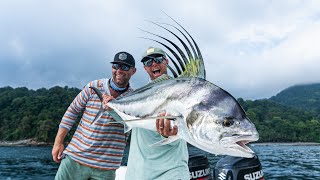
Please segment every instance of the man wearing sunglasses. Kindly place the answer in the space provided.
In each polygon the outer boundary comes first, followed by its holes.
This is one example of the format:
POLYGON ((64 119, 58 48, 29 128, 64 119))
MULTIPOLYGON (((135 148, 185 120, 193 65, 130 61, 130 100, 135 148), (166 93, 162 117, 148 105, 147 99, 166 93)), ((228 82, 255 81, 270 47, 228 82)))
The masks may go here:
POLYGON ((132 91, 129 82, 131 76, 135 74, 136 70, 135 65, 135 61, 132 55, 126 52, 118 52, 115 56, 112 62, 112 78, 108 79, 106 78, 92 81, 86 85, 82 91, 77 95, 65 113, 61 121, 52 151, 53 161, 61 163, 55 178, 60 180, 71 179, 81 180, 92 179, 115 179, 115 170, 119 168, 126 144, 123 125, 115 124, 107 124, 107 122, 113 121, 111 114, 107 111, 96 121, 92 123, 100 108, 99 98, 90 87, 96 87, 103 93, 107 94, 114 97, 123 96, 132 91), (64 149, 64 139, 75 122, 78 116, 83 110, 83 114, 76 131, 66 149, 64 149))
MULTIPOLYGON (((178 140, 169 144, 160 146, 150 146, 150 145, 160 141, 169 136, 176 135, 178 130, 177 127, 170 127, 170 120, 158 119, 156 122, 157 131, 160 133, 140 128, 133 128, 131 135, 130 150, 128 160, 126 179, 183 179, 190 179, 189 175, 188 160, 188 151, 186 143, 184 140, 178 140)), ((166 57, 166 54, 162 49, 158 48, 150 47, 143 55, 141 62, 143 63, 145 70, 152 81, 160 77, 167 76, 167 67, 168 61, 166 57)), ((159 113, 159 116, 164 116, 165 112, 163 113, 159 113)))

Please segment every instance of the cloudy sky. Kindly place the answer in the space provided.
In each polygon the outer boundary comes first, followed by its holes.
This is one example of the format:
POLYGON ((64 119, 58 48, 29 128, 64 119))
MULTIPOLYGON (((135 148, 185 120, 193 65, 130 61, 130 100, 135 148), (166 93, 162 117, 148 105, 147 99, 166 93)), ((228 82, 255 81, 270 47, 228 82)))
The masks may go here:
POLYGON ((48 88, 55 86, 65 86, 82 88, 87 83, 92 80, 110 76, 111 72, 110 62, 113 58, 114 54, 120 51, 129 51, 138 61, 138 71, 132 79, 132 87, 137 88, 148 82, 147 75, 139 61, 144 50, 150 46, 160 46, 150 41, 137 37, 153 37, 143 32, 139 28, 158 33, 176 42, 178 41, 169 34, 144 20, 174 24, 162 11, 170 15, 183 25, 195 39, 199 46, 203 55, 207 72, 207 80, 223 88, 236 97, 241 97, 245 99, 256 99, 269 98, 287 87, 297 84, 313 83, 320 82, 320 1, 302 0, 235 0, 225 1, 203 0, 192 1, 184 0, 139 1, 125 0, 72 0, 68 1, 22 0, 0 0, 0 87, 8 86, 15 87, 27 87, 31 89, 48 88))

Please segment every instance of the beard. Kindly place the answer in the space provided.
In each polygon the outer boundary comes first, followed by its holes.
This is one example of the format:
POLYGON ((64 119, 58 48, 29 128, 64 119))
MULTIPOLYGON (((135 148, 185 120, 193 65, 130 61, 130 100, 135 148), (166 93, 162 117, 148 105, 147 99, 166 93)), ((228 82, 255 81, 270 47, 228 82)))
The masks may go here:
POLYGON ((125 87, 127 86, 130 79, 131 78, 126 77, 128 76, 122 75, 114 75, 113 78, 114 83, 119 87, 125 87))

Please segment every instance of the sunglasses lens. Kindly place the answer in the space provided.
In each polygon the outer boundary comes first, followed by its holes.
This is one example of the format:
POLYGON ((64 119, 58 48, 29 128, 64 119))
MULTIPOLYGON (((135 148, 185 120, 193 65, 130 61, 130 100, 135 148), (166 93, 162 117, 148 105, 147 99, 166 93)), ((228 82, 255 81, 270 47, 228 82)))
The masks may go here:
POLYGON ((155 58, 154 59, 157 64, 164 62, 163 61, 163 57, 157 57, 155 58))
POLYGON ((118 70, 119 68, 119 64, 113 64, 112 67, 113 69, 118 70))
POLYGON ((153 59, 149 59, 143 62, 144 66, 148 66, 148 67, 152 65, 153 59))
POLYGON ((113 69, 118 70, 120 68, 122 69, 120 70, 127 71, 130 69, 130 66, 123 64, 113 64, 112 67, 113 69))
POLYGON ((157 64, 164 62, 163 61, 163 57, 153 57, 143 62, 144 66, 150 67, 152 64, 154 60, 157 64))
POLYGON ((122 64, 121 67, 122 70, 127 71, 131 68, 127 65, 122 64))

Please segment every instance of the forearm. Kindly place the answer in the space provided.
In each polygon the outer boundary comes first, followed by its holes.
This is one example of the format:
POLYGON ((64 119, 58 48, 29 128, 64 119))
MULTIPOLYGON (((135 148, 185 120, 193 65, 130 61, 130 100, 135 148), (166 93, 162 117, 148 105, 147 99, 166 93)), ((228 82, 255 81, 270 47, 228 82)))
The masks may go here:
POLYGON ((62 156, 63 150, 64 152, 64 147, 63 143, 66 136, 68 132, 68 129, 63 128, 59 128, 58 132, 55 139, 54 145, 52 151, 52 156, 54 161, 58 163, 61 162, 62 156))
POLYGON ((63 144, 64 142, 64 140, 69 131, 68 129, 64 128, 59 128, 58 132, 55 139, 54 145, 63 144))

